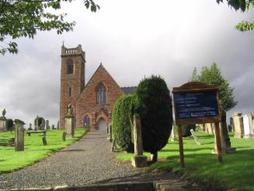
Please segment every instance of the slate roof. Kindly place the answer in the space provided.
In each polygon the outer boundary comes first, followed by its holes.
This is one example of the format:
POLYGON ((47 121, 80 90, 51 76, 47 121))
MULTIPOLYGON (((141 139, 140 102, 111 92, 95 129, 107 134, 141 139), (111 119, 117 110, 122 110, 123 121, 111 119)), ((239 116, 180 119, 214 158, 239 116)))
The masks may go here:
POLYGON ((137 88, 137 86, 132 86, 130 87, 121 87, 121 89, 124 93, 125 94, 134 94, 136 92, 137 88))

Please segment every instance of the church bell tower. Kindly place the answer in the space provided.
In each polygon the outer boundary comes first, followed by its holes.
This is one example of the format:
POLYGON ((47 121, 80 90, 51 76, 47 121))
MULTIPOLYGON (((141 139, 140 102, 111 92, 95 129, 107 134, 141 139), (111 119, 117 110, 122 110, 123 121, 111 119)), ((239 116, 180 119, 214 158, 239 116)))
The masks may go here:
POLYGON ((81 45, 77 45, 79 46, 75 48, 67 48, 63 45, 61 49, 61 68, 60 89, 60 128, 64 128, 64 118, 67 112, 67 107, 70 103, 71 105, 75 116, 75 107, 76 101, 83 89, 85 84, 85 53, 82 49, 81 45))

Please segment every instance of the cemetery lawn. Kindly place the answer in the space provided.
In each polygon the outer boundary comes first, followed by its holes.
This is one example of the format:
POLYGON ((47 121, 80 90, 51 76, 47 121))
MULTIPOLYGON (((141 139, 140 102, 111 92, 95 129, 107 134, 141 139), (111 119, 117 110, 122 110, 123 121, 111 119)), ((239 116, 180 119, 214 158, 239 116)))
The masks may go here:
MULTIPOLYGON (((217 161, 216 155, 210 153, 214 147, 214 137, 210 135, 200 132, 196 132, 197 135, 202 145, 197 145, 191 137, 185 138, 184 139, 185 169, 181 169, 179 162, 178 142, 176 141, 173 142, 169 141, 167 145, 158 153, 159 158, 159 162, 153 164, 151 167, 160 169, 169 170, 176 173, 185 174, 189 178, 196 181, 210 185, 210 184, 223 186, 229 188, 240 190, 254 190, 254 138, 250 139, 239 139, 230 137, 232 146, 237 148, 236 152, 232 154, 223 154, 223 164, 219 164, 217 161)), ((133 154, 129 154, 122 152, 117 154, 117 160, 130 160, 133 154)), ((144 153, 147 155, 149 153, 144 153)))
POLYGON ((75 134, 74 138, 67 137, 65 142, 62 141, 62 136, 63 130, 47 130, 47 141, 48 145, 44 146, 42 143, 42 134, 32 134, 29 137, 25 132, 25 150, 23 151, 16 152, 14 147, 6 146, 1 146, 3 143, 7 143, 9 139, 15 137, 15 132, 0 132, 0 173, 4 173, 13 171, 35 163, 36 162, 48 156, 54 152, 58 151, 75 142, 81 138, 87 131, 83 128, 79 128, 75 130, 75 134))

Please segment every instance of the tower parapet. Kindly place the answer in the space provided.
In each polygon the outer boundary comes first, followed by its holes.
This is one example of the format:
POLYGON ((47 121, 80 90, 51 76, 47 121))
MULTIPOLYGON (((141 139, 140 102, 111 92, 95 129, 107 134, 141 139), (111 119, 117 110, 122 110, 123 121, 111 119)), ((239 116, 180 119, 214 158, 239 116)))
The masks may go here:
POLYGON ((63 45, 62 44, 61 52, 61 56, 63 57, 67 56, 71 56, 82 55, 83 58, 85 58, 85 53, 82 49, 82 46, 80 44, 75 48, 67 48, 63 45))

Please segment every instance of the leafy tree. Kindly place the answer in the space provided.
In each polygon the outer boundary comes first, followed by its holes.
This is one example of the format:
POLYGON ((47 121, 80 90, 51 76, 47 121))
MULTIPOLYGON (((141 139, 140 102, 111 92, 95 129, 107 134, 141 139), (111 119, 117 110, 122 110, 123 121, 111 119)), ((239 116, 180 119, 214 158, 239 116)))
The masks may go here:
MULTIPOLYGON (((56 11, 60 9, 63 2, 71 2, 74 0, 36 0, 32 1, 24 0, 0 0, 0 54, 3 54, 7 52, 14 53, 18 52, 16 40, 21 37, 34 38, 34 34, 35 36, 38 31, 49 31, 55 29, 57 32, 57 34, 72 30, 75 23, 65 21, 66 14, 57 14, 56 11)), ((96 12, 100 7, 91 0, 83 0, 86 8, 91 10, 92 12, 96 12)))
POLYGON ((144 150, 153 154, 153 161, 157 161, 157 152, 161 149, 167 144, 170 134, 172 127, 172 106, 170 94, 167 86, 165 82, 162 78, 155 76, 151 76, 153 77, 142 80, 139 84, 137 90, 137 94, 138 104, 136 108, 136 112, 139 113, 141 120, 142 133, 143 145, 144 150))
MULTIPOLYGON (((231 88, 228 81, 224 79, 216 63, 214 63, 209 67, 207 66, 203 67, 200 73, 201 74, 195 74, 197 75, 192 74, 192 81, 198 81, 213 85, 217 86, 219 89, 219 98, 221 102, 222 106, 225 111, 227 111, 234 107, 237 103, 234 99, 233 90, 233 88, 231 88)), ((194 67, 193 73, 195 73, 195 69, 194 67)))
MULTIPOLYGON (((236 10, 240 10, 244 12, 248 10, 252 7, 254 6, 254 0, 225 0, 228 4, 228 5, 236 10)), ((236 25, 236 29, 238 29, 240 31, 250 31, 254 29, 254 22, 252 21, 242 21, 236 25)), ((216 0, 218 4, 219 3, 224 2, 224 0, 216 0)))

